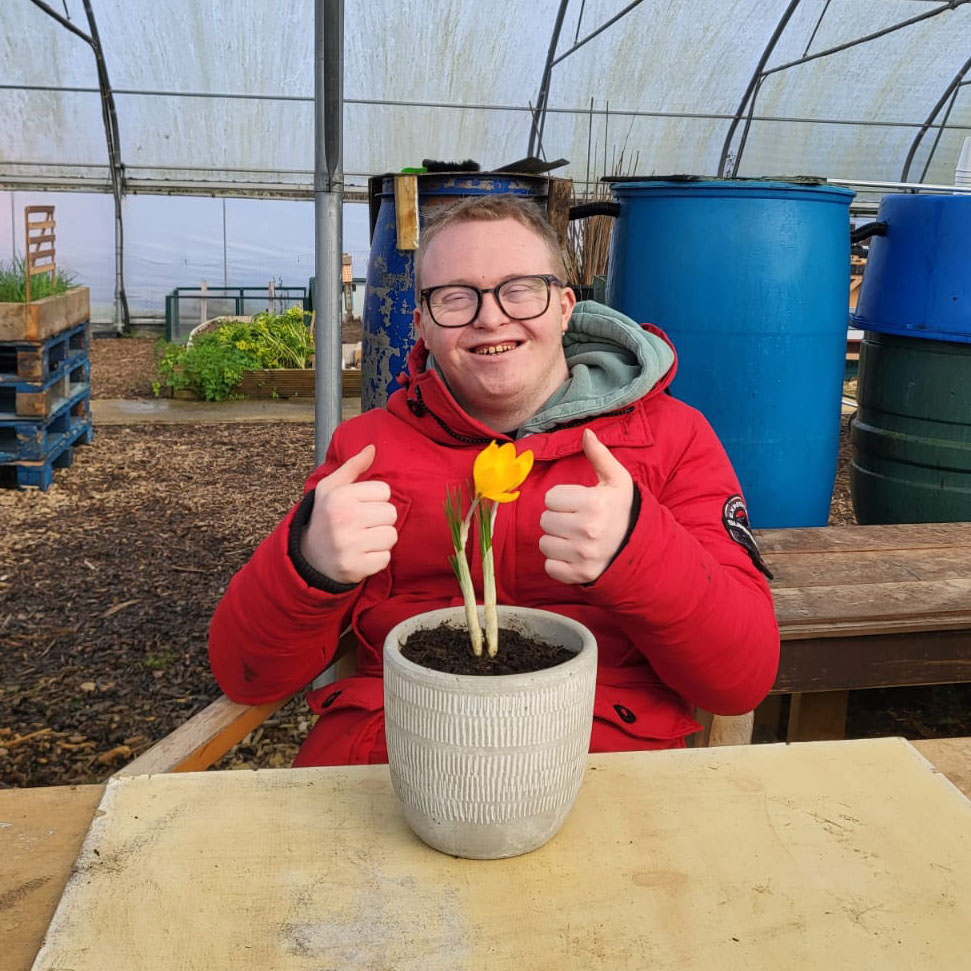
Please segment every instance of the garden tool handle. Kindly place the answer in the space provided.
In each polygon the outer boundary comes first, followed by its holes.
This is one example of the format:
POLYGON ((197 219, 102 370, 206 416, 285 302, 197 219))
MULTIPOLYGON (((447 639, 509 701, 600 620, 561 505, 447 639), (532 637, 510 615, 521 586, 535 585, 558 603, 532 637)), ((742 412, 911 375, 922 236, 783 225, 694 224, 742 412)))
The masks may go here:
POLYGON ((887 235, 888 225, 885 221, 875 221, 863 225, 851 231, 850 236, 851 243, 856 243, 875 236, 883 236, 887 235))
POLYGON ((620 216, 621 208, 619 203, 604 200, 589 203, 585 203, 570 207, 569 212, 569 220, 581 219, 593 216, 604 215, 614 217, 620 216))

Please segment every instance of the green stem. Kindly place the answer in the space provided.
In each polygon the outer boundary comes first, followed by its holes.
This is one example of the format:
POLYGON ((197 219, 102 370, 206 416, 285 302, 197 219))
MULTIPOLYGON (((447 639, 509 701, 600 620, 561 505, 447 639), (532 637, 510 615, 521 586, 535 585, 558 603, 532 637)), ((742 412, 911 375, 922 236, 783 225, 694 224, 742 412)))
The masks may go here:
POLYGON ((466 618, 473 654, 481 657, 483 648, 483 638, 478 616, 475 593, 468 564, 464 547, 450 559, 462 592, 466 618))
POLYGON ((469 568, 469 559, 465 552, 469 534, 469 525, 478 500, 476 500, 466 516, 459 525, 453 544, 456 553, 450 560, 462 593, 462 599, 465 604, 465 621, 469 629, 469 639, 472 644, 472 653, 477 657, 482 657, 482 628, 479 624, 479 615, 475 601, 475 588, 472 584, 472 574, 469 568))
POLYGON ((495 657, 498 650, 498 623, 495 569, 492 537, 498 504, 491 502, 483 505, 480 511, 480 531, 483 577, 483 597, 486 645, 488 657, 495 657))

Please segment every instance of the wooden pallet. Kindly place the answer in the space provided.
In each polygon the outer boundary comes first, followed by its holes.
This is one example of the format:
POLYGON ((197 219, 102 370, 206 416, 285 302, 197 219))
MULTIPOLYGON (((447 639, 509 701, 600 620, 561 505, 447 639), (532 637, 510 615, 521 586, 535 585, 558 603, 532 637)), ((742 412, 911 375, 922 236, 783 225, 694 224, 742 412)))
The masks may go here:
POLYGON ((90 348, 90 326, 86 321, 62 332, 54 337, 41 341, 20 340, 0 342, 0 386, 11 384, 30 384, 45 386, 47 382, 60 377, 65 368, 69 368, 78 361, 88 359, 90 348))
POLYGON ((68 398, 76 398, 80 391, 90 390, 90 364, 86 357, 74 358, 57 368, 56 373, 44 382, 12 382, 0 383, 0 419, 17 417, 36 418, 45 418, 57 411, 68 398))
POLYGON ((24 460, 13 462, 0 462, 0 485, 19 488, 32 487, 45 492, 53 482, 54 469, 72 467, 74 457, 74 446, 93 442, 93 432, 91 421, 87 420, 74 426, 57 441, 43 458, 36 460, 24 460))
POLYGON ((20 417, 0 419, 0 463, 5 464, 27 461, 47 461, 65 440, 75 441, 78 428, 90 427, 90 395, 86 387, 77 390, 64 400, 52 414, 42 419, 32 420, 20 417))

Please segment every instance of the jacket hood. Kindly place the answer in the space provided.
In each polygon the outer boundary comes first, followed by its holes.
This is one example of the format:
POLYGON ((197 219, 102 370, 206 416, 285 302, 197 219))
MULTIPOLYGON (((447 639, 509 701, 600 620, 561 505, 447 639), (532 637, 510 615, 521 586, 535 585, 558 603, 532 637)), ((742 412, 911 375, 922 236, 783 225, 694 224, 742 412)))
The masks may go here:
POLYGON ((643 328, 627 316, 600 303, 585 301, 576 305, 563 341, 570 377, 522 428, 520 435, 550 430, 558 425, 620 409, 644 397, 671 371, 675 356, 672 346, 661 336, 643 328))
MULTIPOLYGON (((575 427, 586 420, 627 410, 637 401, 664 392, 676 373, 676 354, 670 342, 660 329, 648 324, 640 325, 620 312, 591 300, 577 303, 562 342, 570 377, 517 432, 515 437, 556 430, 560 426, 575 427)), ((404 390, 393 395, 387 404, 390 411, 401 414, 403 405, 416 418, 431 416, 438 423, 444 442, 485 443, 502 436, 466 414, 453 398, 422 340, 418 340, 408 357, 408 374, 398 376, 404 390)))

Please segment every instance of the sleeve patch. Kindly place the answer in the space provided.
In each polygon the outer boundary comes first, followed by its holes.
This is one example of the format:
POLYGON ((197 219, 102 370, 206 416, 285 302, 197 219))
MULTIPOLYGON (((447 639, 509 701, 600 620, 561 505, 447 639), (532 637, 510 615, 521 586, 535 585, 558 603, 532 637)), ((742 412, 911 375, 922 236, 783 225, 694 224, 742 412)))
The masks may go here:
POLYGON ((730 497, 724 504, 722 515, 723 524, 730 538, 744 548, 755 566, 769 579, 773 579, 773 575, 763 560, 750 526, 747 512, 743 498, 737 494, 730 497))

